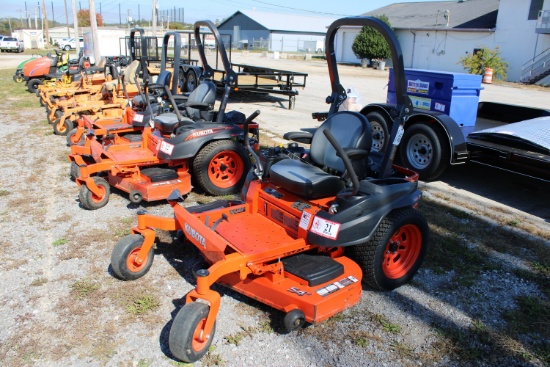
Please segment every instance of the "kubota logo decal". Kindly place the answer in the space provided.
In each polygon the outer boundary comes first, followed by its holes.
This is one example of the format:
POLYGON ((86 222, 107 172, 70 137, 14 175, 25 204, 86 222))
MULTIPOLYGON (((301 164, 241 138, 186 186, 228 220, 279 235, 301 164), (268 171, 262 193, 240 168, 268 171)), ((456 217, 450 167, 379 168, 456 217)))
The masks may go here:
POLYGON ((186 140, 189 140, 204 136, 209 135, 214 133, 214 130, 212 129, 206 129, 208 130, 203 130, 192 133, 191 135, 186 138, 186 140))
POLYGON ((205 248, 206 247, 205 242, 205 238, 193 228, 186 223, 185 224, 184 228, 186 233, 191 237, 196 240, 199 244, 205 248))

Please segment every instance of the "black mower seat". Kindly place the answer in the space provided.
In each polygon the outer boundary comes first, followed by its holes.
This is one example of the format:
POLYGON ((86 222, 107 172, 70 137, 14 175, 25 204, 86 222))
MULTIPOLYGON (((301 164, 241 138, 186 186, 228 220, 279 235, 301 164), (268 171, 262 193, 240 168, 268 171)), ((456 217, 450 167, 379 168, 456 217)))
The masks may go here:
POLYGON ((326 129, 330 131, 343 149, 352 148, 360 150, 363 154, 350 159, 359 179, 366 177, 368 170, 367 162, 372 143, 372 133, 370 125, 364 116, 356 112, 344 111, 330 116, 314 133, 311 144, 310 151, 311 165, 298 160, 288 159, 282 160, 272 165, 269 172, 272 183, 296 195, 309 199, 316 199, 335 195, 345 188, 345 184, 339 176, 346 171, 342 159, 337 156, 335 150, 322 131, 326 129))
MULTIPOLYGON (((146 101, 144 99, 141 95, 136 95, 136 96, 132 98, 132 105, 141 109, 144 109, 147 105, 146 101)), ((157 102, 155 96, 149 95, 148 94, 148 99, 150 104, 157 102)))
MULTIPOLYGON (((154 122, 154 126, 163 134, 172 134, 176 128, 180 125, 180 121, 175 113, 165 113, 155 117, 154 122)), ((186 117, 182 117, 181 124, 194 124, 193 120, 186 117)))

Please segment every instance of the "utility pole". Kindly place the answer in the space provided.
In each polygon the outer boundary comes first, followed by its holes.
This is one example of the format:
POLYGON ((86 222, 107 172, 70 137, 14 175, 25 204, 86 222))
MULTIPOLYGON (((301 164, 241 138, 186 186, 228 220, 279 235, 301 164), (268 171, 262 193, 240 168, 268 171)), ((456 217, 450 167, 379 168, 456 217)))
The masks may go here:
POLYGON ((119 2, 119 25, 123 24, 121 22, 121 6, 119 2))
POLYGON ((156 0, 153 0, 152 3, 152 21, 153 37, 156 37, 157 17, 157 5, 156 0))
POLYGON ((68 13, 67 4, 67 0, 64 0, 65 11, 66 19, 66 24, 68 35, 68 39, 70 39, 70 31, 68 19, 68 13))
POLYGON ((52 13, 52 20, 54 26, 55 24, 55 16, 53 4, 53 1, 51 1, 52 13))
POLYGON ((25 13, 27 18, 28 24, 28 29, 31 29, 31 22, 28 10, 27 9, 27 4, 25 1, 25 13))
POLYGON ((99 41, 97 33, 97 23, 95 7, 95 0, 89 0, 89 4, 90 20, 92 32, 93 47, 94 57, 94 63, 99 63, 101 55, 99 47, 99 41))
POLYGON ((74 33, 77 56, 77 58, 80 54, 79 34, 78 29, 78 20, 76 6, 76 0, 72 0, 73 21, 74 25, 74 33))
MULTIPOLYGON (((49 44, 49 33, 48 22, 47 13, 44 0, 42 0, 43 11, 44 15, 44 21, 46 37, 46 44, 50 45, 49 44)), ((53 6, 53 3, 52 4, 53 6)))

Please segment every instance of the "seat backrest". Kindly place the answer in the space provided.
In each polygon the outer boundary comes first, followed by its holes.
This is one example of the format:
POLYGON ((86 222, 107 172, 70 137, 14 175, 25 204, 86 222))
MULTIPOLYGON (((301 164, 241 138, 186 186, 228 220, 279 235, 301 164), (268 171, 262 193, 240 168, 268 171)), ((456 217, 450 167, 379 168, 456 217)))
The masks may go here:
POLYGON ((137 72, 140 65, 140 64, 139 60, 133 60, 124 70, 124 78, 125 84, 135 84, 135 76, 137 72))
POLYGON ((156 84, 163 86, 170 86, 172 74, 171 72, 167 70, 163 70, 158 76, 156 82, 156 84))
MULTIPOLYGON (((316 131, 313 136, 310 148, 310 157, 313 163, 321 167, 326 167, 341 172, 345 172, 345 167, 341 158, 336 155, 336 151, 323 133, 323 129, 328 129, 343 148, 357 148, 370 152, 372 144, 372 129, 366 117, 356 112, 347 111, 343 111, 330 116, 316 131)), ((353 166, 359 178, 365 178, 367 171, 367 165, 368 157, 363 157, 359 160, 352 160, 353 166)))
MULTIPOLYGON (((215 104, 216 96, 216 85, 210 80, 205 80, 197 86, 189 96, 188 102, 194 102, 205 103, 209 104, 213 106, 215 104)), ((211 121, 213 116, 213 111, 202 111, 198 109, 190 107, 186 107, 187 116, 196 121, 202 119, 207 121, 211 121)))

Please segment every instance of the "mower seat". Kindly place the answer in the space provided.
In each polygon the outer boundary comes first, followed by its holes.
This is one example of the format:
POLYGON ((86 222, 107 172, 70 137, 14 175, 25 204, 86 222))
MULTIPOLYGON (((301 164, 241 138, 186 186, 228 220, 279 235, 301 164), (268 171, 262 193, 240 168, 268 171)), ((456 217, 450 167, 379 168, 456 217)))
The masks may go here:
POLYGON ((213 108, 216 100, 216 85, 210 80, 204 80, 189 96, 184 104, 184 111, 186 116, 195 121, 203 120, 206 121, 212 121, 214 116, 213 108))
POLYGON ((194 124, 194 121, 187 117, 182 117, 182 121, 179 121, 177 115, 172 112, 168 113, 164 113, 154 118, 154 126, 164 135, 170 134, 174 133, 174 130, 181 125, 190 124, 194 124))
POLYGON ((365 116, 355 112, 343 111, 331 116, 314 132, 310 148, 310 156, 311 164, 292 159, 284 159, 272 165, 269 172, 272 183, 298 196, 308 199, 316 199, 335 195, 345 188, 345 183, 340 176, 344 174, 346 170, 342 159, 337 156, 336 151, 324 134, 322 130, 329 130, 344 150, 353 149, 355 154, 349 157, 355 172, 360 180, 366 177, 368 173, 368 155, 371 149, 372 141, 372 129, 365 116))

